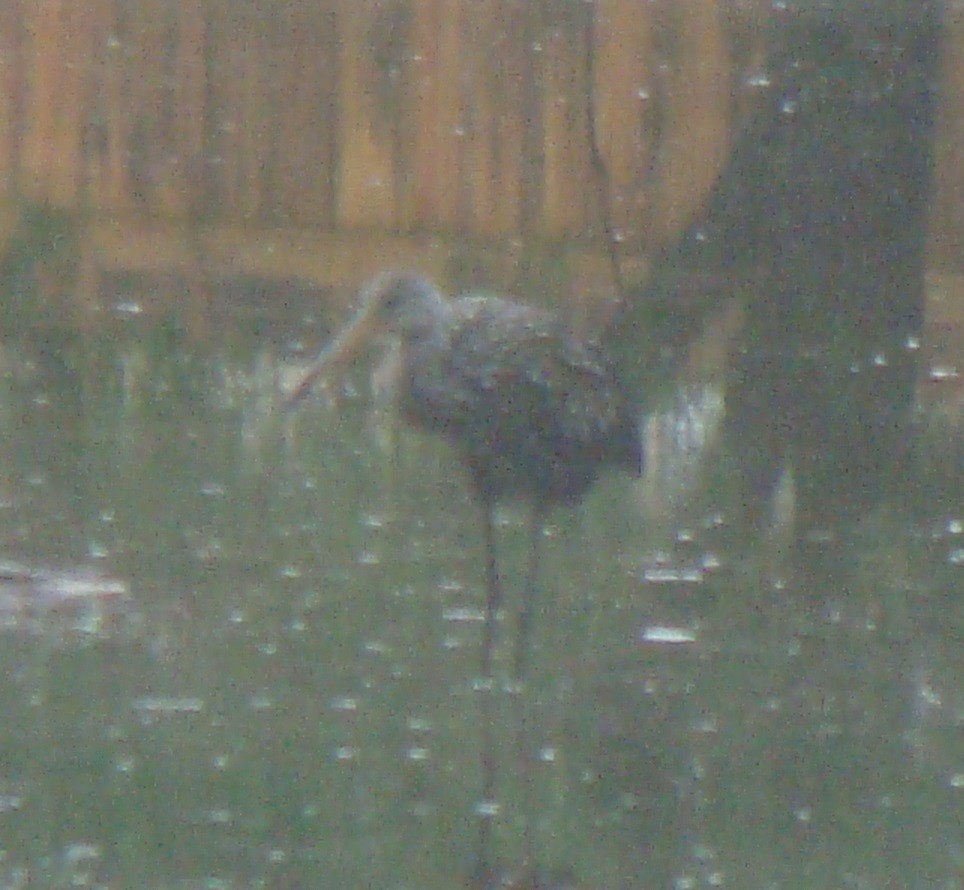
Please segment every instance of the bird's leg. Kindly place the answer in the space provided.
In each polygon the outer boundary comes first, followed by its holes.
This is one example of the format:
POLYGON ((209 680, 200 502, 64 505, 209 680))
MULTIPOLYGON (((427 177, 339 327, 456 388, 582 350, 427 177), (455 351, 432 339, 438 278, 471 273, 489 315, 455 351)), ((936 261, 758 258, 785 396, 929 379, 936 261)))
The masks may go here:
POLYGON ((533 508, 531 520, 528 563, 518 619, 515 659, 514 691, 517 757, 522 775, 523 813, 523 840, 525 861, 529 868, 535 870, 533 830, 532 787, 532 760, 529 750, 528 725, 529 709, 525 700, 525 676, 528 659, 538 576, 540 545, 544 529, 545 505, 537 503, 533 508))
POLYGON ((498 612, 501 607, 503 596, 502 583, 498 572, 494 526, 494 504, 487 499, 484 509, 484 537, 486 568, 486 582, 487 594, 481 666, 483 677, 488 683, 493 680, 493 654, 497 629, 498 612))
POLYGON ((524 683, 527 667, 537 587, 541 542, 544 530, 545 506, 538 504, 534 506, 531 519, 528 562, 518 621, 514 669, 516 683, 520 685, 524 683))
POLYGON ((491 827, 491 821, 495 811, 496 795, 496 758, 494 732, 494 689, 493 652, 496 635, 498 614, 503 598, 501 579, 498 572, 494 527, 494 502, 486 497, 483 505, 486 587, 486 606, 481 653, 481 665, 484 687, 481 691, 481 751, 483 787, 480 811, 480 824, 478 870, 483 886, 487 885, 490 873, 490 858, 489 854, 491 827))

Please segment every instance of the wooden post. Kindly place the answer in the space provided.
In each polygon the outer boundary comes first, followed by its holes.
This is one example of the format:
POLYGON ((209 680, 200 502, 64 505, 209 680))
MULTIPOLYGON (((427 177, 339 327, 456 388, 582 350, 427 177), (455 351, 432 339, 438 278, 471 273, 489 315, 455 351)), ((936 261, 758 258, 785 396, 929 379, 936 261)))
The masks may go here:
POLYGON ((368 0, 344 0, 339 7, 339 126, 338 133, 339 159, 337 201, 337 225, 345 227, 391 227, 395 217, 391 142, 380 118, 372 87, 378 74, 370 48, 368 30, 373 15, 373 4, 368 0))

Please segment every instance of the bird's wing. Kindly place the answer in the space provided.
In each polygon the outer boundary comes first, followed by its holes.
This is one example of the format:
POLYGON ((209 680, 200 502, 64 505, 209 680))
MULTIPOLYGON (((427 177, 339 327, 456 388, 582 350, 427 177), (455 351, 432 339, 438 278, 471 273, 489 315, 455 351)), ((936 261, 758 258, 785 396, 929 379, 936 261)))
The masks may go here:
POLYGON ((460 381, 457 390, 467 409, 475 411, 474 422, 482 420, 478 414, 487 413, 495 423, 535 430, 537 434, 553 437, 558 444, 589 442, 605 436, 619 416, 621 398, 611 373, 592 347, 579 342, 552 316, 529 307, 492 298, 482 298, 476 301, 463 299, 451 329, 449 354, 453 379, 460 381))

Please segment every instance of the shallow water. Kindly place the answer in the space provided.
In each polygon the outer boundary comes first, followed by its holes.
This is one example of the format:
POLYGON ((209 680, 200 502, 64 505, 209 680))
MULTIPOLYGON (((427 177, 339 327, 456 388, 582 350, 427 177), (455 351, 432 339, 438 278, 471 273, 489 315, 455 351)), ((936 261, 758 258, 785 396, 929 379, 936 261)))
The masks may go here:
MULTIPOLYGON (((267 354, 208 354, 141 332, 75 346, 66 353, 7 346, 0 385, 0 556, 49 570, 88 567, 125 585, 125 597, 91 595, 68 610, 26 608, 4 621, 0 643, 0 882, 3 886, 444 888, 464 885, 474 865, 480 804, 479 647, 483 601, 480 519, 453 454, 443 445, 373 418, 366 398, 348 398, 337 412, 318 399, 287 425, 274 417, 278 370, 267 354)), ((500 682, 494 694, 500 786, 492 836, 493 858, 509 872, 521 861, 526 819, 542 869, 588 887, 958 887, 964 879, 964 694, 964 598, 960 597, 964 525, 959 501, 886 507, 837 540, 794 559, 785 529, 760 537, 731 533, 710 481, 701 498, 684 498, 681 461, 655 461, 646 480, 606 477, 577 511, 553 513, 546 534, 530 681, 525 692, 532 752, 532 797, 527 806, 515 747, 511 684, 500 682)), ((502 681, 509 676, 513 619, 525 558, 525 509, 510 504, 500 514, 500 543, 508 590, 496 669, 502 681)), ((719 407, 703 393, 691 405, 719 407)))

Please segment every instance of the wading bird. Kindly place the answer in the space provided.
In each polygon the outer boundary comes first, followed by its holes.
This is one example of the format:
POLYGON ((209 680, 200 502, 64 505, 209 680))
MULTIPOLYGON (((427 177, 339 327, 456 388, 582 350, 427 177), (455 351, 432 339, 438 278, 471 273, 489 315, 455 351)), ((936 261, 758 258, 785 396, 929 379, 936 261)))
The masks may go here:
MULTIPOLYGON (((642 453, 637 420, 599 349, 580 341, 551 313, 495 296, 465 296, 446 300, 429 280, 413 275, 390 275, 378 278, 363 290, 359 309, 343 331, 322 351, 288 400, 291 407, 307 395, 315 383, 355 355, 358 349, 380 332, 395 335, 401 347, 401 374, 397 395, 403 416, 416 426, 440 434, 452 444, 468 468, 472 491, 483 508, 487 596, 482 653, 482 675, 491 682, 496 622, 503 595, 496 555, 493 514, 498 501, 519 497, 532 503, 528 565, 518 622, 514 666, 516 682, 524 679, 544 518, 551 505, 578 503, 606 465, 621 467, 638 476, 642 469, 642 453)), ((494 768, 483 752, 485 793, 489 799, 494 789, 494 768)))

